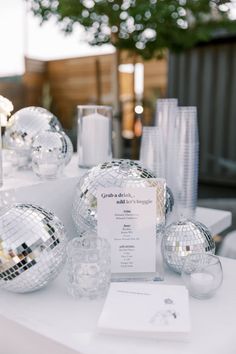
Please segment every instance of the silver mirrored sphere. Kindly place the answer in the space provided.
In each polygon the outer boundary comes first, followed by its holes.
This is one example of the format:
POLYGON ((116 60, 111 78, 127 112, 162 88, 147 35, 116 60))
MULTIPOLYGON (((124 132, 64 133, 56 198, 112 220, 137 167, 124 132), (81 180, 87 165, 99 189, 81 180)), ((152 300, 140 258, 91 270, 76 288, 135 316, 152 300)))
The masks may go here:
POLYGON ((201 223, 193 220, 184 220, 177 222, 173 223, 166 228, 164 232, 162 243, 162 249, 163 257, 165 261, 171 269, 178 273, 181 273, 182 269, 185 259, 189 254, 200 253, 206 253, 215 254, 215 243, 212 237, 211 233, 207 227, 201 223))
POLYGON ((42 178, 48 179, 52 179, 57 177, 60 175, 69 159, 71 159, 73 152, 69 143, 70 139, 63 132, 51 131, 44 131, 37 134, 33 140, 31 151, 32 164, 32 168, 36 175, 42 178))
POLYGON ((166 216, 167 216, 173 211, 174 203, 174 196, 171 190, 167 185, 166 187, 166 203, 165 201, 166 216))
POLYGON ((66 144, 65 145, 65 165, 68 165, 72 158, 73 154, 74 151, 72 142, 68 135, 64 133, 63 133, 64 135, 66 144))
POLYGON ((9 291, 21 293, 30 292, 39 289, 43 287, 57 276, 61 270, 66 258, 67 237, 62 223, 54 214, 38 206, 27 204, 16 204, 7 210, 4 214, 0 216, 0 287, 9 291))
MULTIPOLYGON (((82 176, 76 188, 72 211, 72 216, 78 231, 80 234, 86 231, 92 230, 96 230, 97 226, 97 192, 99 187, 124 187, 133 186, 142 187, 150 185, 149 179, 156 178, 154 174, 142 166, 137 162, 129 160, 114 160, 112 161, 103 163, 93 168, 82 176)), ((164 198, 164 193, 157 197, 164 198)))
POLYGON ((18 111, 12 115, 8 121, 4 136, 4 143, 7 148, 13 149, 17 152, 19 156, 18 160, 20 168, 29 164, 30 158, 30 152, 31 146, 33 139, 39 132, 51 129, 51 130, 60 131, 62 130, 61 125, 57 117, 47 110, 43 108, 39 107, 32 106, 30 107, 26 107, 18 111))

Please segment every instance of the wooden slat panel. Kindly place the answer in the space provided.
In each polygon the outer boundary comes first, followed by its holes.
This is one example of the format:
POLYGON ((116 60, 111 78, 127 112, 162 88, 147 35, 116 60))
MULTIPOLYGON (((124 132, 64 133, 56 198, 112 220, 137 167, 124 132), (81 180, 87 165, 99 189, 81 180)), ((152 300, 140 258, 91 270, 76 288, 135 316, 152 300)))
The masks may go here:
POLYGON ((1 82, 1 79, 0 81, 0 95, 2 95, 12 101, 14 106, 14 112, 24 107, 24 102, 25 104, 24 98, 25 88, 22 82, 1 82))

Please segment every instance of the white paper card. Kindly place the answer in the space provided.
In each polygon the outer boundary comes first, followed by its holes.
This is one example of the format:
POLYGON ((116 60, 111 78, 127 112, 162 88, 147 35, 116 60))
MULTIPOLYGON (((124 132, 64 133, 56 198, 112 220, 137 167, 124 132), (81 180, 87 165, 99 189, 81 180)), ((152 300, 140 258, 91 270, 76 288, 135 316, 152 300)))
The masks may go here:
POLYGON ((98 327, 100 332, 127 335, 140 335, 142 336, 181 339, 185 338, 190 331, 189 300, 187 289, 183 286, 161 285, 157 283, 127 283, 111 283, 109 291, 101 314, 98 323, 98 327))
POLYGON ((100 188, 98 192, 98 236, 106 238, 110 242, 111 248, 111 269, 112 273, 136 273, 155 272, 156 262, 156 236, 157 206, 156 187, 139 188, 135 187, 127 187, 125 188, 100 188))

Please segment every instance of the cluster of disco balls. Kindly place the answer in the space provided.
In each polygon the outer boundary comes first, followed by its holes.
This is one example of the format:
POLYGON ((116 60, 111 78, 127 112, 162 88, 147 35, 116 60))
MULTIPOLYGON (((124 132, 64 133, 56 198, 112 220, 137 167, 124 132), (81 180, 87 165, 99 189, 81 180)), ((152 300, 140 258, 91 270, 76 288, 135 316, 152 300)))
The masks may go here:
MULTIPOLYGON (((60 272, 66 259, 67 236, 62 223, 54 214, 39 206, 25 203, 16 203, 14 193, 1 191, 0 196, 0 288, 19 293, 31 292, 43 287, 53 280, 60 272)), ((4 136, 4 147, 15 156, 18 168, 28 168, 32 166, 33 170, 39 177, 48 178, 55 178, 70 161, 73 153, 73 148, 70 139, 63 131, 60 123, 56 117, 46 109, 38 107, 27 107, 18 111, 10 117, 4 136)))
MULTIPOLYGON (((96 231, 97 227, 97 197, 99 188, 116 187, 147 187, 151 185, 152 181, 158 182, 155 175, 137 162, 129 160, 115 160, 98 165, 91 169, 81 177, 77 185, 75 193, 72 211, 72 216, 78 232, 80 236, 91 230, 96 231)), ((193 220, 184 220, 173 223, 166 227, 163 222, 173 209, 174 199, 171 191, 167 186, 164 194, 159 185, 158 187, 160 192, 157 196, 158 204, 162 206, 162 210, 165 215, 160 215, 160 209, 157 215, 157 224, 162 226, 156 231, 161 231, 162 237, 162 250, 163 258, 170 268, 176 272, 180 273, 182 269, 185 259, 189 254, 198 253, 215 253, 215 243, 209 230, 202 224, 193 220)))
POLYGON ((33 170, 39 177, 46 178, 56 178, 67 164, 70 162, 73 154, 73 147, 69 137, 65 134, 57 117, 44 108, 31 106, 21 109, 11 116, 7 125, 4 136, 4 144, 5 148, 15 151, 17 158, 17 162, 18 168, 28 168, 32 166, 33 170))

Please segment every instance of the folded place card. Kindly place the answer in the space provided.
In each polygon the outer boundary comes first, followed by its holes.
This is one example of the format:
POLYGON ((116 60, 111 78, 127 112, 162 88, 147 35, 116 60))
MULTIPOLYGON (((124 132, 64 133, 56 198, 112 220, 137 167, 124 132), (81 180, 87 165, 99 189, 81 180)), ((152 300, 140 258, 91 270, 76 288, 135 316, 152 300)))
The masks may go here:
POLYGON ((161 256, 158 250, 159 245, 158 240, 158 226, 163 225, 165 218, 164 206, 165 194, 165 182, 162 180, 145 180, 145 184, 140 186, 133 182, 133 186, 126 186, 122 188, 100 188, 98 192, 98 236, 108 239, 111 246, 111 268, 113 279, 117 280, 128 279, 147 279, 151 275, 151 279, 155 279, 157 273, 160 278, 161 269, 157 269, 161 266, 161 256))
POLYGON ((189 300, 187 289, 183 286, 162 285, 159 283, 135 283, 125 282, 123 283, 111 283, 109 291, 101 314, 98 323, 98 328, 99 332, 122 335, 128 335, 174 339, 181 340, 186 338, 190 331, 189 300))

